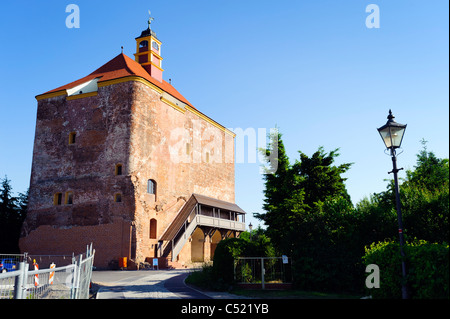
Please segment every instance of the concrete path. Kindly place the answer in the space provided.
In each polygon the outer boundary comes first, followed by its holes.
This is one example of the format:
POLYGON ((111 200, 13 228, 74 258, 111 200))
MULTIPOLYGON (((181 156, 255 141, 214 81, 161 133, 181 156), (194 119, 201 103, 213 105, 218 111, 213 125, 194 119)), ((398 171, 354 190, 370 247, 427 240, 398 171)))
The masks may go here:
MULTIPOLYGON (((139 271, 127 272, 130 276, 116 281, 98 282, 95 279, 95 274, 93 274, 93 281, 102 286, 97 293, 97 299, 171 299, 180 298, 177 293, 172 292, 165 287, 165 281, 173 277, 187 275, 185 270, 178 271, 176 270, 172 270, 168 271, 139 271)), ((124 275, 122 271, 120 275, 124 275)))
POLYGON ((96 299, 234 299, 241 297, 234 295, 223 292, 206 292, 195 289, 186 285, 184 279, 189 275, 189 270, 163 270, 153 271, 123 271, 93 272, 92 281, 101 286, 97 293, 96 299))

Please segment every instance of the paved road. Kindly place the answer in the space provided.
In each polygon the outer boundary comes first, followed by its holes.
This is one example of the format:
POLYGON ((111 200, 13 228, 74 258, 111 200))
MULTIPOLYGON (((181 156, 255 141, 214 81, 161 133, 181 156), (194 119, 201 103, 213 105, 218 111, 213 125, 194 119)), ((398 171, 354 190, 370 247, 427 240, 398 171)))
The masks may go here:
POLYGON ((187 286, 184 281, 189 272, 186 270, 143 270, 139 271, 94 271, 91 280, 101 286, 97 294, 97 299, 190 299, 209 299, 209 296, 187 286))
POLYGON ((184 283, 184 280, 187 276, 187 274, 181 274, 170 278, 166 280, 164 285, 166 289, 175 294, 178 295, 178 298, 189 299, 212 299, 211 297, 189 287, 184 283))

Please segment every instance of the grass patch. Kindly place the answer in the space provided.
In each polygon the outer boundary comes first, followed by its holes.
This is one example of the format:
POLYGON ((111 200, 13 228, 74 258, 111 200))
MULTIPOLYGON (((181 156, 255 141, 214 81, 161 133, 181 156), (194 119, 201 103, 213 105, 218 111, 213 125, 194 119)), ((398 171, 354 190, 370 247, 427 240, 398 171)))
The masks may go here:
POLYGON ((186 283, 189 284, 196 286, 203 289, 211 289, 211 269, 207 269, 204 265, 203 269, 204 270, 191 272, 185 280, 186 283))
POLYGON ((244 296, 259 299, 358 299, 362 297, 360 296, 350 295, 344 294, 326 293, 310 291, 305 291, 293 289, 291 290, 250 290, 244 289, 237 287, 235 287, 229 292, 237 295, 244 296))
POLYGON ((345 294, 327 293, 298 290, 294 289, 290 290, 249 290, 234 286, 226 286, 220 282, 215 282, 213 279, 211 266, 204 266, 202 270, 191 272, 185 281, 187 283, 203 290, 218 291, 227 291, 232 294, 259 299, 359 299, 361 296, 345 294))

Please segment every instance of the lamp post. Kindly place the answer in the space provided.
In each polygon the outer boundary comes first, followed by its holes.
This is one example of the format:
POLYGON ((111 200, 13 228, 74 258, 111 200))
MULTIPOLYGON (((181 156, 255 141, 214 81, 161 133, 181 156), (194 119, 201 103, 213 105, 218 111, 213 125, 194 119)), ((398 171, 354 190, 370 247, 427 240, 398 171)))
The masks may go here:
POLYGON ((252 239, 252 232, 253 224, 252 226, 251 221, 249 225, 248 224, 250 235, 250 242, 252 239))
POLYGON ((388 120, 386 124, 379 128, 378 131, 387 149, 390 150, 390 154, 393 164, 393 169, 390 173, 394 173, 395 193, 398 224, 398 229, 402 262, 402 298, 407 299, 408 297, 406 283, 406 269, 405 260, 404 243, 403 226, 400 203, 398 180, 398 172, 404 168, 397 169, 396 149, 400 148, 405 130, 407 125, 400 124, 394 121, 394 117, 392 114, 391 110, 389 110, 388 120))

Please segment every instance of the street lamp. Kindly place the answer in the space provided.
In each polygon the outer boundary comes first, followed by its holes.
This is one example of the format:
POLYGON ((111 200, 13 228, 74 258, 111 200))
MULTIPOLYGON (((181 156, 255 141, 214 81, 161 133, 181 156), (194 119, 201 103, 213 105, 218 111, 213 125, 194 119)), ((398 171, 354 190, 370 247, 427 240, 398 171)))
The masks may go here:
POLYGON ((402 262, 402 298, 407 299, 408 297, 406 285, 406 269, 405 260, 404 243, 403 226, 400 203, 398 180, 397 172, 404 168, 397 169, 396 149, 400 148, 405 130, 407 125, 400 124, 394 121, 394 117, 392 114, 391 110, 389 110, 388 120, 386 124, 379 128, 378 131, 387 149, 390 150, 390 154, 393 164, 393 169, 390 173, 394 173, 395 192, 398 223, 398 229, 402 262))
POLYGON ((252 232, 253 224, 252 226, 251 221, 249 225, 248 224, 250 235, 250 242, 252 239, 252 232))

